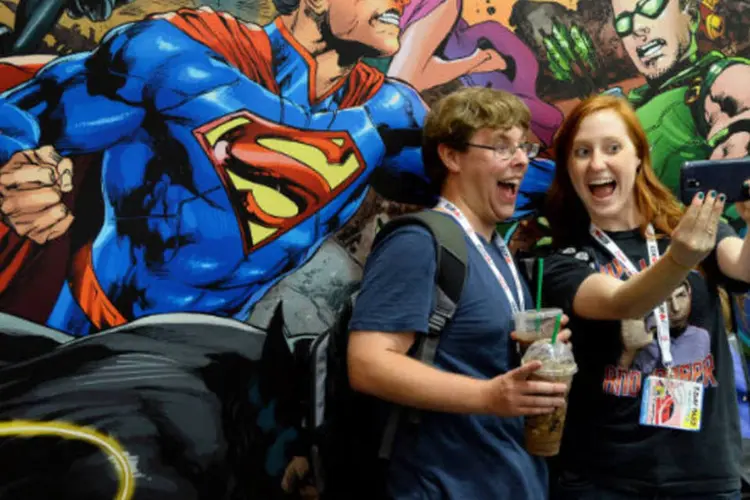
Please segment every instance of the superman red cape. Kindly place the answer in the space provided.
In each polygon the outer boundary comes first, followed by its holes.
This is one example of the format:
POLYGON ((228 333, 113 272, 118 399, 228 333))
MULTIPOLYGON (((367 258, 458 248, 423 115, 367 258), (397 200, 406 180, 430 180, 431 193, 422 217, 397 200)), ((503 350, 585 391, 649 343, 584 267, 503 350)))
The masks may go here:
MULTIPOLYGON (((121 324, 126 321, 126 315, 118 313, 101 290, 90 267, 90 258, 79 258, 90 250, 90 242, 100 227, 103 210, 99 183, 102 159, 99 154, 74 157, 74 189, 63 200, 77 218, 66 235, 40 246, 20 236, 0 222, 0 311, 22 317, 38 323, 46 322, 61 289, 67 279, 72 278, 74 297, 99 329, 121 324), (115 315, 102 315, 101 311, 115 311, 115 315)), ((279 91, 273 74, 271 46, 266 34, 262 29, 241 22, 227 14, 204 10, 182 9, 173 14, 156 16, 166 18, 185 33, 209 47, 249 78, 275 93, 279 91)), ((382 73, 360 62, 341 85, 347 84, 347 90, 340 104, 341 108, 359 105, 373 96, 385 81, 382 73)), ((0 92, 7 90, 31 78, 40 65, 14 65, 0 62, 0 92)), ((287 38, 310 63, 312 59, 287 34, 287 38)), ((276 24, 284 29, 278 19, 276 24)))
MULTIPOLYGON (((22 317, 40 323, 45 322, 64 283, 67 272, 67 264, 71 249, 72 231, 63 236, 44 245, 39 245, 19 236, 11 229, 0 221, 0 311, 22 317)), ((20 64, 0 63, 0 92, 13 88, 31 78, 42 65, 36 63, 20 64)), ((85 184, 85 177, 95 156, 75 158, 74 191, 65 197, 64 202, 70 207, 77 205, 76 200, 85 184)))

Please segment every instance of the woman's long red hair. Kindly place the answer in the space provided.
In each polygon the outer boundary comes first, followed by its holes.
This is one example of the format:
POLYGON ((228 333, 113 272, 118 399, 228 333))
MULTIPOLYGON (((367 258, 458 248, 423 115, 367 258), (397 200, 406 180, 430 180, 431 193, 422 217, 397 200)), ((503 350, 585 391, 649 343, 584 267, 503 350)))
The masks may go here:
POLYGON ((596 95, 581 101, 567 116, 557 133, 554 145, 556 168, 555 176, 547 198, 545 215, 550 225, 554 245, 558 247, 578 244, 588 232, 590 218, 583 204, 574 189, 568 171, 568 165, 574 140, 582 121, 587 117, 599 111, 611 110, 616 112, 624 122, 641 162, 634 185, 636 206, 644 220, 640 230, 645 234, 647 223, 651 223, 657 231, 670 235, 679 222, 684 210, 670 190, 659 181, 652 167, 649 144, 646 135, 634 110, 624 98, 605 95, 596 95))

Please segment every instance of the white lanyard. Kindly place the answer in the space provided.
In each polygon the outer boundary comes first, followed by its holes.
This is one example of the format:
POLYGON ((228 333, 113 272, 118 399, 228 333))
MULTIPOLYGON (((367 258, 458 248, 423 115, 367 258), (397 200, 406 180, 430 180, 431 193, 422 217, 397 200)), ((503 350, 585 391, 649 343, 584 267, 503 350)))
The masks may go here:
POLYGON ((500 252, 509 268, 514 280, 519 302, 518 303, 507 282, 498 269, 474 230, 462 212, 453 204, 442 197, 436 207, 443 210, 454 217, 466 233, 497 279, 504 291, 507 297, 514 315, 518 312, 525 309, 524 295, 519 276, 510 252, 506 244, 498 234, 494 233, 493 242, 500 252))
MULTIPOLYGON (((670 349, 670 339, 668 311, 666 302, 662 302, 654 311, 657 329, 657 340, 661 352, 663 364, 669 369, 672 364, 672 357, 670 349)), ((614 241, 605 233, 594 225, 590 224, 590 233, 594 239, 608 251, 620 264, 625 270, 630 277, 640 272, 614 241)), ((654 264, 660 256, 653 226, 650 223, 647 230, 647 245, 649 265, 654 264)))

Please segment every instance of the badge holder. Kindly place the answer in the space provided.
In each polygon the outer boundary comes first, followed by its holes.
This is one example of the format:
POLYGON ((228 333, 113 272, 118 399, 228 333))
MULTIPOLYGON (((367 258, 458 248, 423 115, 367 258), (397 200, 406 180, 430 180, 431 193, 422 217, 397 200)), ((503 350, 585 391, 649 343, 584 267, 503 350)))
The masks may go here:
POLYGON ((676 379, 670 365, 666 377, 648 376, 644 385, 642 396, 640 422, 643 425, 697 432, 701 429, 703 394, 703 387, 702 383, 676 379))

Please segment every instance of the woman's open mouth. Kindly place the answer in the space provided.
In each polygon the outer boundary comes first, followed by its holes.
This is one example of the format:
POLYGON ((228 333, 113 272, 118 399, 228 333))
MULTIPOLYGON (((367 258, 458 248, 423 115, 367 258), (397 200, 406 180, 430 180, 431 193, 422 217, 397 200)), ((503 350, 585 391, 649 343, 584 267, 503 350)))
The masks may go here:
POLYGON ((588 184, 589 189, 593 196, 597 199, 604 199, 612 195, 616 189, 617 185, 616 181, 611 179, 604 179, 600 180, 594 181, 588 184))

